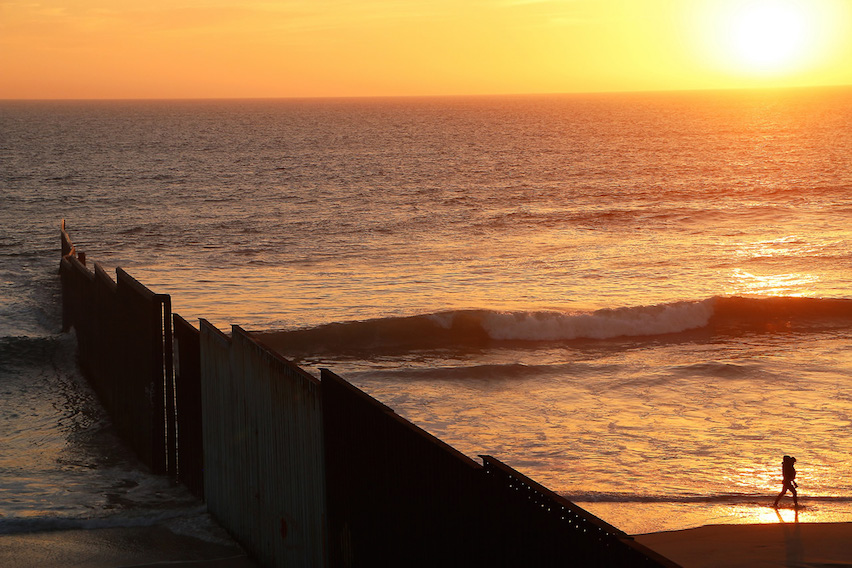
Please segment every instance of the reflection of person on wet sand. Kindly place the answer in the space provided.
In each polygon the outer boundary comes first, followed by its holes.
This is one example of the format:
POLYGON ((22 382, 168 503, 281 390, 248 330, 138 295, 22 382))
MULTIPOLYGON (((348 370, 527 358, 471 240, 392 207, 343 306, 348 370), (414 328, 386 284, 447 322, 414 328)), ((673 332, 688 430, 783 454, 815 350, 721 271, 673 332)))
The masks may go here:
POLYGON ((785 495, 788 490, 791 492, 794 502, 794 506, 798 507, 797 494, 797 483, 795 482, 796 472, 794 465, 797 460, 793 457, 786 455, 783 458, 782 465, 783 483, 782 490, 776 498, 773 507, 777 508, 780 499, 785 495))

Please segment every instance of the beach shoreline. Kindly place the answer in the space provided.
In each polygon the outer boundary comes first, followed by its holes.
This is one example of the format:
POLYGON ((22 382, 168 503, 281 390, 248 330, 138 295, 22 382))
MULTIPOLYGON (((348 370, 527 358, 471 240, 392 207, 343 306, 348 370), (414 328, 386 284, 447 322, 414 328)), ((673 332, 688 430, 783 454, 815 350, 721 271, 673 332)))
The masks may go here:
POLYGON ((257 568, 257 564, 250 558, 240 546, 226 538, 206 539, 175 532, 164 525, 142 527, 121 527, 48 531, 28 533, 0 534, 0 565, 9 568, 63 567, 84 568, 138 568, 167 565, 172 568, 204 566, 214 568, 257 568))
MULTIPOLYGON (((0 564, 8 568, 27 568, 61 566, 80 568, 139 568, 166 565, 172 567, 257 568, 257 564, 235 543, 214 542, 186 535, 178 534, 163 526, 148 527, 84 529, 0 535, 0 564)), ((686 568, 766 568, 787 566, 836 567, 852 566, 852 522, 836 523, 790 523, 710 525, 689 529, 634 535, 636 541, 686 568)))

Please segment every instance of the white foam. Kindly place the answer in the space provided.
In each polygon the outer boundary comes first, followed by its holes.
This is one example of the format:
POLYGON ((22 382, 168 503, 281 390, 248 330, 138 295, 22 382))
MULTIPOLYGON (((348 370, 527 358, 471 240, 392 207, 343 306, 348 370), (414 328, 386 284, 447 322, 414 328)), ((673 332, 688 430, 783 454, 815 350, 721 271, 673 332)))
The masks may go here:
POLYGON ((484 319, 483 326, 491 338, 498 340, 561 340, 582 338, 603 339, 627 336, 644 336, 677 333, 706 326, 713 312, 712 302, 701 301, 609 310, 575 314, 555 312, 521 313, 491 313, 484 319))

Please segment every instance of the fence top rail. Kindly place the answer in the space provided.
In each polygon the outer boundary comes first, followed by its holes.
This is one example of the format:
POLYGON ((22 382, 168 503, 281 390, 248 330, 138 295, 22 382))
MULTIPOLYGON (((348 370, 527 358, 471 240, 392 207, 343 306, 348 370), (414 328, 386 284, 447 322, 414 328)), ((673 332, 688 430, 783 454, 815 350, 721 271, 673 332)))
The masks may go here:
POLYGON ((88 269, 85 265, 81 263, 77 257, 72 255, 67 255, 62 258, 60 265, 61 270, 65 270, 78 273, 93 281, 95 277, 94 273, 88 269))
POLYGON ((406 427, 422 439, 454 459, 466 467, 476 471, 483 471, 483 466, 451 445, 401 416, 395 412, 391 412, 389 415, 391 419, 406 427))
POLYGON ((626 533, 606 522, 542 485, 493 457, 488 455, 481 455, 486 472, 498 472, 507 478, 521 484, 527 490, 539 494, 541 498, 550 501, 555 505, 571 512, 581 517, 590 524, 617 538, 631 538, 626 533))
POLYGON ((117 287, 116 283, 109 274, 103 268, 99 263, 94 263, 95 274, 95 278, 103 282, 109 286, 113 291, 117 287))
POLYGON ((452 446, 399 415, 391 408, 377 400, 328 369, 323 368, 321 372, 321 379, 323 383, 330 382, 339 386, 368 406, 372 407, 398 423, 420 438, 458 460, 462 464, 475 470, 483 470, 481 465, 452 446))
POLYGON ((645 559, 644 565, 654 565, 660 568, 682 568, 681 566, 651 549, 635 541, 634 538, 571 502, 491 456, 481 454, 486 473, 492 474, 496 473, 501 475, 517 489, 534 494, 536 498, 533 503, 565 519, 563 511, 569 512, 575 517, 568 522, 578 521, 576 525, 582 525, 591 526, 592 530, 596 530, 601 537, 617 541, 628 550, 645 559))
POLYGON ((232 342, 230 337, 229 337, 206 319, 203 318, 199 319, 200 332, 203 337, 205 333, 215 338, 224 347, 230 347, 232 342))
POLYGON ((318 387, 320 386, 320 381, 315 377, 261 341, 255 337, 253 333, 247 331, 237 325, 232 325, 232 338, 237 337, 243 338, 267 354, 276 361, 286 367, 291 371, 300 376, 310 383, 318 387))
POLYGON ((172 315, 177 325, 183 325, 187 329, 191 329, 198 333, 198 329, 184 318, 177 313, 173 313, 172 315))
POLYGON ((161 294, 155 293, 148 288, 128 273, 121 267, 116 268, 117 282, 123 286, 127 286, 150 301, 170 302, 170 296, 167 294, 161 294))
POLYGON ((334 383, 343 389, 347 391, 353 396, 359 399, 366 404, 386 413, 394 413, 393 409, 367 394, 327 368, 321 368, 321 381, 328 381, 334 383))

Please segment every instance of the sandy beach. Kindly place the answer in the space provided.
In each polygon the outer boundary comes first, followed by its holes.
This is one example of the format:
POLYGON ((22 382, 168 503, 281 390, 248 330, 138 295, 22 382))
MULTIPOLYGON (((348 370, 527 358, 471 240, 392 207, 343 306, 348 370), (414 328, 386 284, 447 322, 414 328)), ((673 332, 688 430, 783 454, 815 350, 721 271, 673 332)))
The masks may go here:
POLYGON ((852 523, 779 523, 754 525, 713 525, 692 529, 647 534, 634 536, 637 541, 687 568, 710 568, 831 567, 835 568, 852 566, 852 523))
MULTIPOLYGON (((236 544, 215 543, 175 533, 164 527, 144 527, 44 532, 0 536, 0 565, 9 568, 63 567, 86 568, 135 568, 159 566, 180 567, 257 568, 236 544)), ((686 568, 765 568, 788 567, 823 568, 852 567, 852 523, 787 523, 755 525, 713 525, 693 529, 637 535, 636 540, 686 568)))
POLYGON ((7 568, 67 567, 72 568, 106 568, 168 566, 172 568, 193 567, 228 568, 256 568, 257 564, 251 561, 239 546, 225 539, 219 539, 215 542, 176 533, 161 525, 151 527, 113 528, 61 531, 0 535, 0 566, 7 568))

